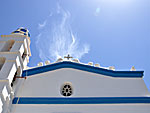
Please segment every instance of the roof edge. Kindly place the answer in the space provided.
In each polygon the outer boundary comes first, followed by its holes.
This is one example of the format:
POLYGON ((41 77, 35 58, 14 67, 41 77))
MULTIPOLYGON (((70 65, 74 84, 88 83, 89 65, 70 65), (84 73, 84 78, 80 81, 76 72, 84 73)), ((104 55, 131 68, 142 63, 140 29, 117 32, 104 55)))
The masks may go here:
POLYGON ((36 74, 42 73, 55 70, 63 68, 71 68, 80 70, 89 72, 93 73, 100 74, 107 76, 114 77, 129 77, 130 79, 130 77, 134 78, 132 77, 142 78, 143 76, 144 71, 114 71, 102 68, 86 65, 78 63, 67 61, 62 61, 64 62, 60 62, 44 66, 30 69, 28 70, 24 70, 22 74, 22 77, 35 75, 36 74))

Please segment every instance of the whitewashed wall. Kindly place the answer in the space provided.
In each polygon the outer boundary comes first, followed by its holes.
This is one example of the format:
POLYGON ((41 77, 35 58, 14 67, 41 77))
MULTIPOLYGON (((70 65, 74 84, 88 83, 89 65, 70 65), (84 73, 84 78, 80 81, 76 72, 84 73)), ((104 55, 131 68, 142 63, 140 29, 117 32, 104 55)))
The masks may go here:
POLYGON ((93 105, 35 105, 29 104, 31 105, 14 105, 13 108, 13 112, 11 113, 149 113, 150 111, 150 104, 114 104, 116 105, 109 104, 93 105))
POLYGON ((0 57, 2 57, 6 59, 0 70, 0 113, 9 113, 9 111, 11 107, 13 96, 13 94, 15 90, 12 90, 12 87, 9 85, 11 84, 15 74, 17 70, 20 71, 22 71, 23 68, 25 68, 27 63, 28 63, 29 57, 23 61, 21 56, 26 49, 26 54, 30 54, 30 50, 29 45, 30 45, 27 40, 27 38, 20 35, 20 38, 19 35, 7 35, 5 38, 5 36, 0 38, 0 57), (14 43, 11 49, 9 48, 11 47, 8 42, 10 41, 13 40, 14 42, 14 43))
MULTIPOLYGON (((53 71, 43 73, 31 76, 26 79, 21 92, 21 94, 19 93, 15 96, 34 97, 61 97, 60 90, 62 85, 66 82, 71 82, 72 84, 73 89, 73 93, 72 97, 136 97, 145 96, 149 95, 148 91, 142 78, 124 78, 110 77, 103 75, 96 74, 94 73, 77 70, 76 69, 64 68, 65 69, 60 69, 53 71)), ((19 87, 20 86, 22 85, 18 83, 19 87)))

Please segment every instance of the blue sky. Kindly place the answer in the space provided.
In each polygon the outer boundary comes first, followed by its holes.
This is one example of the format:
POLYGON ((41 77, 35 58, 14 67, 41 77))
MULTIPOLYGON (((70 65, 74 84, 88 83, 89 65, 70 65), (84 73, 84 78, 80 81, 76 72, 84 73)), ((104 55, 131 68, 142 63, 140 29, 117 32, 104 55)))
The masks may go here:
POLYGON ((105 67, 110 66, 115 66, 116 70, 129 70, 133 65, 138 70, 144 70, 144 80, 148 88, 150 89, 150 23, 150 0, 58 0, 24 0, 26 1, 16 0, 11 1, 9 0, 0 0, 1 7, 0 8, 0 34, 8 34, 10 33, 19 27, 25 27, 29 29, 31 36, 31 48, 32 56, 30 60, 29 66, 36 66, 38 62, 49 60, 52 62, 54 62, 56 58, 64 55, 68 53, 71 53, 73 57, 79 58, 81 62, 86 63, 90 61, 96 63, 100 63, 100 65, 105 67))

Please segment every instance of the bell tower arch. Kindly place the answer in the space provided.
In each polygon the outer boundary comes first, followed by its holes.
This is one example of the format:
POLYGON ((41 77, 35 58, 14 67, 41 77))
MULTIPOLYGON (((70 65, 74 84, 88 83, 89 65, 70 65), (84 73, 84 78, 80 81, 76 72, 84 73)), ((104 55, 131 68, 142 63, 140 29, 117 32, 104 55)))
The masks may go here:
POLYGON ((22 70, 26 69, 27 65, 29 61, 29 57, 31 56, 30 47, 30 35, 29 31, 25 28, 21 27, 11 33, 12 34, 6 35, 1 35, 0 42, 0 104, 1 102, 0 107, 1 108, 4 110, 1 112, 9 112, 10 109, 9 109, 12 102, 12 99, 16 88, 15 84, 16 78, 17 77, 21 76, 22 72, 22 70))

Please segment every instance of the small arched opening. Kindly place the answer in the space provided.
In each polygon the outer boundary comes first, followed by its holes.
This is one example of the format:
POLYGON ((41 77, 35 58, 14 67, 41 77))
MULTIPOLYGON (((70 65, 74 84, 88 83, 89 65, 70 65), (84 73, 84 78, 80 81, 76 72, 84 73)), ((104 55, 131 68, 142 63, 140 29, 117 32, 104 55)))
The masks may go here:
POLYGON ((6 58, 4 57, 0 57, 0 70, 1 70, 5 62, 6 58))
POLYGON ((13 46, 15 42, 14 40, 8 40, 5 44, 1 51, 3 52, 7 52, 10 51, 13 46))

